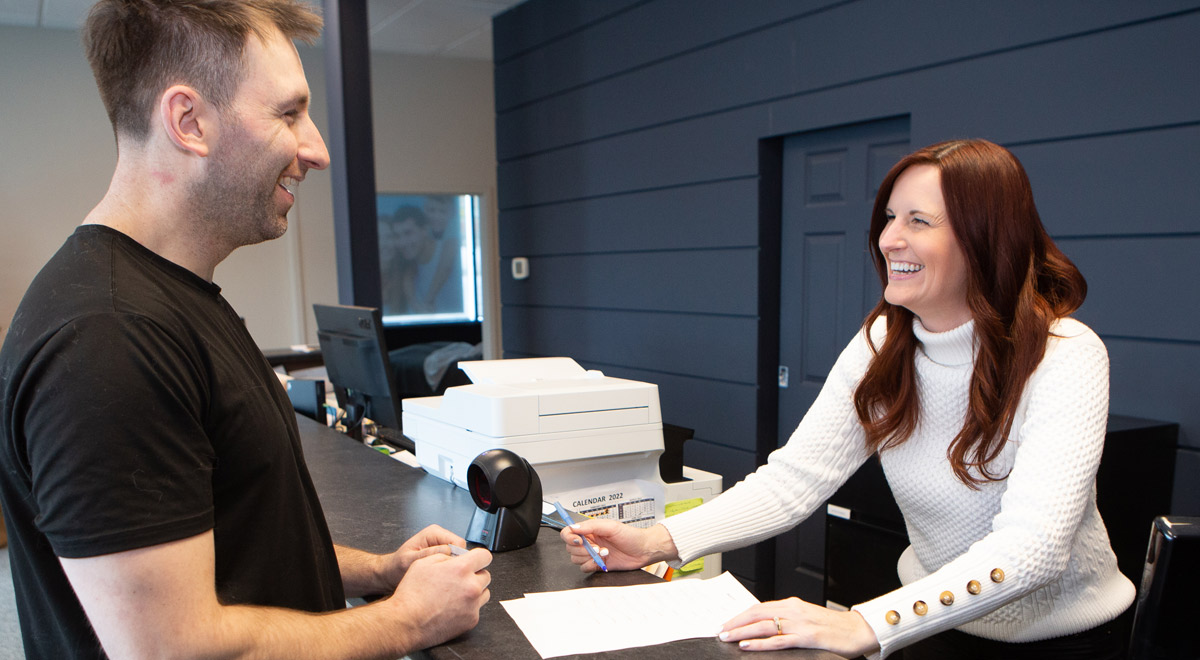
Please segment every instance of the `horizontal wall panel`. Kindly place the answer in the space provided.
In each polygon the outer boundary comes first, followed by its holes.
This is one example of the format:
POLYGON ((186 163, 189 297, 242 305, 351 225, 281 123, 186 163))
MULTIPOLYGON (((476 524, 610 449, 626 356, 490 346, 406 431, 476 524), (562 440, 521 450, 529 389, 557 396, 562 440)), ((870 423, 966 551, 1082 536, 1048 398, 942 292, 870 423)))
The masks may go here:
MULTIPOLYGON (((765 109, 759 108, 728 113, 615 137, 500 164, 498 168, 499 203, 501 209, 572 200, 601 195, 639 191, 695 183, 758 176, 758 140, 769 132, 770 117, 765 109)), ((730 221, 757 223, 755 215, 730 221)))
MULTIPOLYGON (((1107 5, 1108 12, 1079 4, 1063 12, 1060 5, 1040 5, 1032 19, 1026 12, 998 11, 971 31, 959 29, 965 22, 980 19, 978 3, 898 3, 860 2, 841 6, 697 50, 613 77, 582 86, 583 80, 571 83, 576 89, 506 112, 503 104, 497 104, 497 155, 500 160, 697 115, 724 111, 737 106, 933 67, 1009 47, 1035 43, 1154 14, 1144 7, 1107 5), (914 18, 921 15, 922 30, 940 35, 916 48, 889 48, 896 25, 914 18), (559 120, 564 114, 578 119, 567 123, 559 120)), ((1054 62, 1054 52, 1079 48, 1074 42, 1109 38, 1103 33, 1029 48, 1040 63, 1054 62)), ((1057 67, 1044 66, 1021 75, 1052 75, 1057 67)), ((497 93, 505 87, 498 71, 497 93)), ((575 61, 558 57, 561 66, 575 61)), ((1128 65, 1121 74, 1137 73, 1128 65)), ((654 3, 644 10, 669 3, 654 3)), ((1065 84, 1083 84, 1067 79, 1065 84)))
POLYGON ((1200 209, 1200 123, 1187 126, 1017 146, 1012 149, 1024 166, 1030 178, 1040 216, 1051 235, 1106 235, 1171 233, 1188 224, 1180 209, 1200 209))
POLYGON ((1177 454, 1174 478, 1171 514, 1182 516, 1200 516, 1200 479, 1195 478, 1200 472, 1200 451, 1185 449, 1179 449, 1177 454))
POLYGON ((502 309, 505 350, 532 355, 572 357, 581 362, 594 362, 751 384, 755 382, 757 320, 747 318, 574 309, 513 307, 506 304, 502 309))
POLYGON ((1200 248, 1200 235, 1186 237, 1112 238, 1088 238, 1057 241, 1058 245, 1076 265, 1088 281, 1088 297, 1077 316, 1101 335, 1200 342, 1200 279, 1180 275, 1194 270, 1200 248))
POLYGON ((494 61, 501 62, 527 50, 556 40, 565 35, 622 12, 628 7, 646 0, 595 0, 587 2, 553 0, 548 2, 535 2, 524 2, 493 18, 494 61))
MULTIPOLYGON (((716 42, 737 34, 833 5, 843 4, 844 0, 755 0, 754 11, 747 11, 743 4, 724 0, 665 0, 645 3, 626 12, 617 20, 599 22, 537 50, 503 61, 498 56, 496 69, 497 91, 496 107, 500 112, 519 105, 697 49, 698 45, 716 42)), ((549 5, 573 4, 552 0, 549 5)))
POLYGON ((1110 413, 1177 423, 1181 424, 1180 445, 1200 449, 1200 408, 1197 404, 1200 400, 1200 344, 1144 341, 1112 337, 1102 335, 1110 357, 1110 413))
POLYGON ((1200 13, 996 55, 768 103, 773 133, 786 134, 911 113, 911 142, 914 148, 946 139, 981 136, 1004 144, 1192 123, 1200 119, 1200 85, 1184 83, 1195 79, 1194 61, 1200 61, 1200 41, 1193 37, 1200 28, 1200 13), (1145 42, 1161 46, 1144 57, 1130 55, 1145 52, 1145 42))
MULTIPOLYGON (((533 305, 751 316, 757 316, 757 247, 722 250, 702 250, 535 257, 529 260, 529 278, 520 280, 502 276, 501 295, 506 305, 533 305)), ((510 273, 511 259, 502 259, 501 273, 510 273)))
POLYGON ((599 367, 606 375, 658 384, 663 422, 694 429, 696 442, 705 442, 753 453, 756 447, 755 424, 757 388, 752 385, 650 372, 638 369, 599 367))
POLYGON ((1185 16, 998 55, 983 60, 959 63, 907 77, 913 86, 931 92, 929 111, 913 117, 914 145, 918 134, 939 138, 981 134, 1000 143, 1020 142, 1051 137, 1085 135, 1194 122, 1200 118, 1200 85, 1185 83, 1196 79, 1195 62, 1200 61, 1200 41, 1194 37, 1200 29, 1200 12, 1185 16), (1155 44, 1154 50, 1146 52, 1147 43, 1155 44))
POLYGON ((758 206, 758 178, 752 177, 540 206, 505 210, 500 215, 500 255, 505 257, 621 251, 706 248, 756 245, 758 240, 756 224, 735 219, 758 206))
POLYGON ((498 176, 501 208, 742 176, 756 172, 756 143, 761 138, 912 112, 913 145, 964 136, 984 137, 1005 143, 1189 123, 1200 120, 1200 85, 1181 87, 1180 81, 1194 78, 1193 62, 1200 61, 1200 41, 1191 37, 1200 31, 1200 13, 1163 21, 918 72, 654 128, 501 163, 498 176), (1153 68, 1129 59, 1128 52, 1146 43, 1159 43, 1153 68), (1143 101, 1132 105, 1113 101, 1137 88, 1143 101), (1059 92, 1065 85, 1074 91, 1067 99, 1059 92))

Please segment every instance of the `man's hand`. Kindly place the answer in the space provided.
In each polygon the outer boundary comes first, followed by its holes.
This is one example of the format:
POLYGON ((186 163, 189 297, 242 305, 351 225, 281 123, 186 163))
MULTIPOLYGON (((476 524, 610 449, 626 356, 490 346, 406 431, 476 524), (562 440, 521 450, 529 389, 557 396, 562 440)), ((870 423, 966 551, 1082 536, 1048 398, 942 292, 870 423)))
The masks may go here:
POLYGON ((416 534, 392 553, 381 555, 370 553, 345 546, 336 546, 338 560, 346 595, 350 597, 386 595, 394 591, 412 564, 421 558, 437 554, 450 556, 450 544, 465 548, 467 544, 462 538, 436 525, 430 525, 416 534))
POLYGON ((375 604, 396 608, 395 621, 407 630, 406 638, 410 641, 410 651, 429 647, 452 639, 474 627, 478 622, 480 609, 490 598, 490 574, 486 569, 493 557, 486 549, 476 548, 460 556, 451 557, 441 553, 430 554, 413 561, 393 595, 386 601, 375 604))
POLYGON ((421 558, 437 554, 451 556, 449 545, 467 548, 466 540, 437 525, 430 525, 413 536, 396 550, 385 558, 384 575, 395 580, 389 584, 398 585, 412 564, 421 558))

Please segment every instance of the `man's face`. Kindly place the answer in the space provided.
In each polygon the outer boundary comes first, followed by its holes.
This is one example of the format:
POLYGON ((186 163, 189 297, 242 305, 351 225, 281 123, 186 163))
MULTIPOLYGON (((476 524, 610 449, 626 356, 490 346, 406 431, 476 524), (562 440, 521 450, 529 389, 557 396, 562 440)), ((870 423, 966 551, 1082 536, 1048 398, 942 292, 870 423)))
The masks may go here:
POLYGON ((402 257, 409 261, 415 261, 420 257, 422 249, 430 237, 428 227, 421 227, 416 220, 409 218, 395 224, 395 233, 396 243, 402 257))
POLYGON ((207 176, 193 186, 191 202, 197 215, 206 223, 209 237, 229 249, 277 238, 287 230, 287 213, 295 202, 295 190, 310 168, 323 169, 328 166, 329 158, 325 145, 308 112, 309 88, 295 47, 274 28, 265 43, 251 35, 245 50, 245 73, 237 92, 228 107, 219 114, 218 137, 209 156, 207 176))

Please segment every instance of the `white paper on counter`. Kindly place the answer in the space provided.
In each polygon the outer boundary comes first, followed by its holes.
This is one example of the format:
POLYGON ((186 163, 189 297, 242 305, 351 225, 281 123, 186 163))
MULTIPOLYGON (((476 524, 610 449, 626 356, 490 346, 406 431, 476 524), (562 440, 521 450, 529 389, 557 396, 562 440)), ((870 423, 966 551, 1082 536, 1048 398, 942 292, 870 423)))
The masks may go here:
POLYGON ((542 658, 639 647, 698 637, 715 637, 725 622, 759 601, 727 571, 718 577, 705 580, 693 579, 623 587, 599 587, 526 594, 524 598, 501 602, 542 658))

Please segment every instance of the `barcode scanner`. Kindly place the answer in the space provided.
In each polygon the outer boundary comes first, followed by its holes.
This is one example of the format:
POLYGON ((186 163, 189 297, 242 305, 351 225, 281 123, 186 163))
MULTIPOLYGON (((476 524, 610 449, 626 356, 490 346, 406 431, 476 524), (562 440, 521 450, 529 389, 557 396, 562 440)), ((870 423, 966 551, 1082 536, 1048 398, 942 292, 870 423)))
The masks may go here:
POLYGON ((542 508, 542 488, 540 479, 530 463, 515 453, 505 449, 492 449, 479 454, 468 467, 467 476, 468 489, 477 507, 465 536, 467 541, 481 545, 494 553, 526 547, 536 542, 541 522, 542 508))

